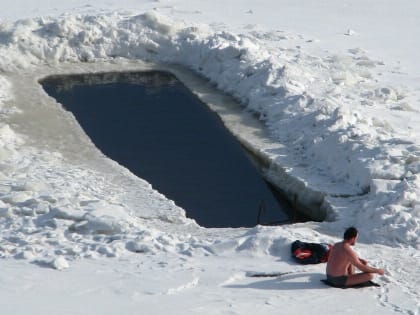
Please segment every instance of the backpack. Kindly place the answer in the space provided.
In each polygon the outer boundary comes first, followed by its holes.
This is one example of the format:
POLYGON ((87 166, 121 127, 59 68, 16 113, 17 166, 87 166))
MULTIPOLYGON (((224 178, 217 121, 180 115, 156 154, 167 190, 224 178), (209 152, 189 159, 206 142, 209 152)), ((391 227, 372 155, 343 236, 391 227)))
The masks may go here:
POLYGON ((315 264, 327 262, 329 254, 332 248, 332 244, 322 243, 308 243, 297 240, 292 243, 291 248, 291 253, 294 260, 302 264, 315 264))

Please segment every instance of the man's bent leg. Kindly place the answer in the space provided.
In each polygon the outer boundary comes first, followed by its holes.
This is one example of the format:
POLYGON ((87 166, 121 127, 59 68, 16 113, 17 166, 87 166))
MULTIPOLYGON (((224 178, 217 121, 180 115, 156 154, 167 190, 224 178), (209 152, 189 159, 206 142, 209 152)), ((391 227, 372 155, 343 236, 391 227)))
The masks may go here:
POLYGON ((372 280, 374 275, 372 274, 374 273, 360 273, 356 274, 350 275, 347 277, 347 280, 345 285, 347 286, 351 286, 359 284, 372 280))

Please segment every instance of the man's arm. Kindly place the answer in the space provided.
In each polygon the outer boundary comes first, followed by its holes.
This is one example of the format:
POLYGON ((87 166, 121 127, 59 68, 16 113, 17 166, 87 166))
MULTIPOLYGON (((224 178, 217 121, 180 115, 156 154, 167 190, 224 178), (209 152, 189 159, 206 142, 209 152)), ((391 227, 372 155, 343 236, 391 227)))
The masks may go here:
POLYGON ((385 274, 383 269, 381 269, 368 266, 367 262, 364 260, 359 258, 355 252, 349 247, 345 245, 345 249, 350 261, 355 267, 364 272, 373 273, 377 273, 381 275, 385 274))

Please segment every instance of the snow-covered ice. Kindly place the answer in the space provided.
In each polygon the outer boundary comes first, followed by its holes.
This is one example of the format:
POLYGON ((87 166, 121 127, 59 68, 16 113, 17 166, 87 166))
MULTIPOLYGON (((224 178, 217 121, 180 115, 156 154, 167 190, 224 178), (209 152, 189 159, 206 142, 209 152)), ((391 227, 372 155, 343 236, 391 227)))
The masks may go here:
POLYGON ((0 304, 5 314, 61 314, 172 313, 228 314, 280 313, 297 314, 307 310, 337 313, 391 313, 419 314, 419 285, 420 143, 419 139, 420 63, 417 57, 419 32, 418 3, 407 1, 392 3, 384 0, 303 2, 287 1, 195 1, 175 0, 110 2, 106 1, 50 1, 0 0, 0 258, 0 304), (283 188, 303 208, 324 213, 328 221, 317 223, 311 222, 278 227, 257 227, 249 229, 204 229, 185 216, 186 212, 151 186, 99 152, 71 115, 43 91, 37 80, 52 74, 165 68, 174 72, 218 113, 241 142, 265 159, 264 175, 283 188), (359 290, 340 290, 324 287, 320 281, 324 275, 324 265, 298 266, 290 258, 289 250, 291 241, 334 242, 340 238, 345 227, 355 224, 362 232, 357 250, 373 264, 387 269, 386 275, 378 278, 382 287, 359 290), (292 273, 279 278, 257 279, 246 276, 252 271, 279 271, 292 273), (243 105, 238 109, 227 94, 243 105))

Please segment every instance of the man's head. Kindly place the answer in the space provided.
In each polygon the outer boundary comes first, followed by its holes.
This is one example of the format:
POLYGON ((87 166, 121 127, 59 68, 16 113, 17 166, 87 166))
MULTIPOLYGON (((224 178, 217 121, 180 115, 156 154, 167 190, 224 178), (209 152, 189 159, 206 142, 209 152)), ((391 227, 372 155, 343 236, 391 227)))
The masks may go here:
POLYGON ((350 227, 346 229, 344 233, 344 240, 350 243, 350 245, 354 245, 356 241, 358 234, 358 230, 354 227, 350 227))

